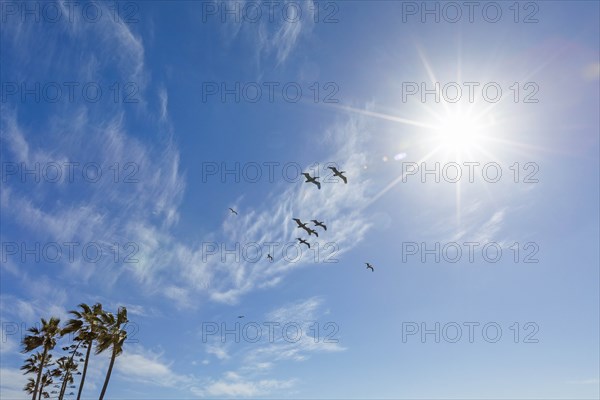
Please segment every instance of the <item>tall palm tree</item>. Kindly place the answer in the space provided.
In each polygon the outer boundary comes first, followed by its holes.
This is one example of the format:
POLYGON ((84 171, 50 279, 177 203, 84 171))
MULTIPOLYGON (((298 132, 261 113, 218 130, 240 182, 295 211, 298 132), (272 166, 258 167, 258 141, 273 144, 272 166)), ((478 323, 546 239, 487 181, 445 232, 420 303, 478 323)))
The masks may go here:
MULTIPOLYGON (((60 387, 58 398, 58 400, 62 400, 65 394, 66 389, 68 385, 74 382, 73 375, 74 377, 74 372, 79 375, 82 373, 77 371, 79 364, 74 361, 74 357, 78 357, 81 362, 85 360, 79 357, 82 357, 84 353, 79 352, 79 347, 85 348, 85 344, 79 336, 75 336, 74 340, 77 344, 71 344, 68 346, 62 347, 62 350, 70 353, 70 356, 63 356, 57 360, 58 368, 57 366, 58 375, 61 379, 62 383, 56 387, 60 387)), ((63 335, 66 334, 63 329, 63 335)))
POLYGON ((58 375, 62 381, 58 398, 60 400, 62 400, 68 385, 74 383, 73 375, 73 371, 76 371, 78 364, 73 361, 73 356, 77 353, 75 349, 71 357, 62 357, 57 360, 57 366, 58 375))
POLYGON ((96 353, 97 354, 101 353, 111 347, 112 347, 112 353, 104 384, 100 395, 99 400, 103 400, 110 378, 116 357, 122 353, 124 341, 127 339, 127 331, 121 327, 128 322, 127 315, 127 311, 125 307, 119 307, 116 318, 112 313, 107 312, 100 316, 102 323, 102 328, 97 340, 96 353))
POLYGON ((57 337, 61 334, 61 330, 59 326, 60 320, 59 318, 51 317, 50 320, 41 319, 41 327, 32 327, 28 329, 31 334, 24 337, 22 341, 24 348, 22 352, 27 353, 41 347, 43 348, 42 355, 39 360, 40 366, 37 372, 37 376, 35 385, 32 396, 32 400, 35 400, 36 393, 38 393, 40 382, 41 382, 42 374, 48 353, 51 350, 55 347, 57 337))
POLYGON ((100 303, 97 303, 92 307, 82 302, 79 306, 81 311, 74 310, 70 312, 75 318, 69 320, 63 330, 63 334, 67 334, 72 333, 76 334, 75 339, 84 343, 82 347, 87 347, 82 374, 77 397, 77 400, 80 400, 86 377, 87 370, 93 342, 98 338, 99 328, 102 322, 99 318, 104 312, 100 303))
POLYGON ((38 396, 38 400, 42 400, 42 396, 45 398, 49 398, 50 394, 45 390, 45 388, 53 384, 53 378, 58 375, 57 374, 57 370, 48 370, 41 376, 40 387, 38 396))
MULTIPOLYGON (((39 370, 42 370, 52 365, 52 355, 48 354, 45 358, 42 365, 42 353, 36 352, 26 359, 24 365, 20 369, 24 371, 24 374, 34 374, 37 376, 39 370)), ((34 396, 38 394, 36 390, 34 390, 36 385, 36 380, 32 378, 28 378, 28 381, 23 390, 34 396)), ((44 375, 42 375, 42 389, 43 387, 43 383, 45 380, 44 375)), ((44 390, 39 390, 40 393, 44 390)))

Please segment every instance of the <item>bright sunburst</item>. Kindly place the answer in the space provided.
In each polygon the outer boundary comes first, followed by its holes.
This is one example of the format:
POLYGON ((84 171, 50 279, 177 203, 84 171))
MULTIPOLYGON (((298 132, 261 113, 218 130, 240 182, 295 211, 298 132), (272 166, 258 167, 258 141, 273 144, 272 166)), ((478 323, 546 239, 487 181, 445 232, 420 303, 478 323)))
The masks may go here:
POLYGON ((489 111, 477 114, 473 113, 472 109, 468 110, 464 110, 459 107, 455 109, 448 107, 444 116, 438 117, 439 122, 429 129, 431 145, 444 159, 462 159, 470 157, 478 153, 491 151, 490 146, 493 144, 488 140, 493 133, 495 126, 495 122, 493 116, 489 111))
MULTIPOLYGON (((430 168, 435 163, 453 162, 459 164, 466 162, 500 161, 507 152, 523 146, 520 142, 511 141, 507 135, 508 130, 506 113, 497 102, 483 101, 477 96, 467 101, 467 96, 463 96, 458 102, 441 100, 429 102, 421 101, 420 107, 413 107, 410 118, 368 110, 338 105, 332 106, 348 111, 405 125, 414 138, 411 149, 401 149, 404 153, 412 155, 416 164, 429 163, 430 168)), ((427 88, 430 95, 433 86, 439 81, 421 49, 417 48, 429 82, 427 88)), ((404 173, 388 184, 372 198, 370 204, 376 201, 404 179, 404 173)), ((461 197, 461 184, 456 184, 457 221, 460 221, 461 197)), ((459 57, 455 82, 462 82, 461 61, 459 57)))
POLYGON ((474 119, 467 115, 460 113, 455 113, 457 114, 450 115, 443 121, 437 129, 436 140, 439 141, 441 147, 448 149, 459 151, 468 150, 477 144, 478 139, 480 136, 480 129, 474 119))

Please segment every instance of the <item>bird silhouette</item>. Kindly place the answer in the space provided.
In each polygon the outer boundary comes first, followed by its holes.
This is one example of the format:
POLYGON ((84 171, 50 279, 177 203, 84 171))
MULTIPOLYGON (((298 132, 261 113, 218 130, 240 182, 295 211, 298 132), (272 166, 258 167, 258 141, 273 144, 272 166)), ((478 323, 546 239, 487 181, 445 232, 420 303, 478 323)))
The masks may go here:
POLYGON ((310 228, 305 228, 305 229, 309 235, 309 236, 313 234, 317 236, 317 237, 319 236, 317 232, 314 230, 310 228))
POLYGON ((333 171, 334 175, 335 176, 339 177, 343 180, 346 185, 347 183, 347 178, 343 175, 341 175, 347 171, 339 171, 334 167, 328 167, 329 169, 333 171))
POLYGON ((311 247, 309 243, 306 241, 300 238, 297 238, 298 241, 302 244, 304 244, 308 246, 309 249, 311 247))
POLYGON ((321 183, 317 181, 320 178, 316 177, 311 177, 310 174, 306 173, 302 173, 306 178, 306 179, 305 183, 310 182, 316 184, 319 190, 321 187, 321 183))
POLYGON ((242 315, 237 317, 238 319, 243 318, 245 317, 242 315))
POLYGON ((267 257, 272 263, 273 261, 273 257, 269 254, 268 253, 267 257))
POLYGON ((324 230, 328 230, 327 229, 326 225, 322 222, 320 222, 317 220, 311 220, 311 222, 313 222, 315 226, 319 226, 323 228, 324 230))
POLYGON ((306 223, 303 223, 300 219, 296 218, 293 218, 293 220, 297 223, 298 227, 299 228, 301 228, 306 229, 307 228, 306 223))
POLYGON ((229 209, 233 214, 238 215, 237 211, 236 211, 232 208, 230 207, 229 209))
POLYGON ((371 269, 372 272, 374 272, 374 268, 372 267, 370 263, 365 263, 367 267, 365 268, 370 269, 371 269))

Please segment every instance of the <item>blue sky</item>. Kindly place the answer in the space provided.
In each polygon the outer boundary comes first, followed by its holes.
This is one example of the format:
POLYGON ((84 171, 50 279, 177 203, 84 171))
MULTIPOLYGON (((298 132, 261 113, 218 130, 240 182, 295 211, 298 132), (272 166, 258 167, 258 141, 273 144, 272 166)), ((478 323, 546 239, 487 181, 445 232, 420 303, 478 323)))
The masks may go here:
MULTIPOLYGON (((65 320, 77 304, 100 302, 109 310, 128 306, 130 338, 116 363, 108 394, 112 398, 599 398, 599 323, 599 3, 586 1, 517 2, 499 2, 499 21, 487 2, 478 3, 470 23, 466 7, 456 22, 449 3, 427 2, 440 10, 440 21, 421 19, 422 2, 278 2, 269 21, 269 2, 238 2, 240 21, 222 11, 237 2, 151 1, 82 4, 71 14, 65 3, 28 2, 31 16, 20 2, 3 2, 1 37, 2 219, 0 397, 24 398, 20 338, 24 328, 53 315, 65 320), (328 228, 309 240, 313 247, 296 257, 296 237, 307 237, 291 219, 325 221, 328 228), (223 335, 222 329, 237 330, 252 335, 258 325, 263 336, 256 342, 223 335), (421 100, 421 87, 433 91, 436 82, 448 89, 438 103, 432 93, 421 100), (321 178, 321 189, 299 178, 297 167, 321 178), (349 184, 331 178, 330 164, 345 171, 349 184), (269 242, 279 242, 269 263, 265 249, 269 242), (234 89, 239 82, 239 102, 221 88, 234 89), (441 178, 421 174, 439 165, 441 178), (438 322, 440 341, 420 330, 434 330, 438 322), (63 252, 60 261, 51 262, 56 246, 63 252), (280 328, 292 323, 292 341, 280 328), (472 262, 465 243, 476 243, 472 262), (66 243, 77 243, 72 261, 66 243), (473 183, 466 176, 469 164, 474 167, 473 183), (95 263, 90 260, 97 249, 104 255, 95 263), (282 9, 302 14, 285 19, 282 9), (472 83, 474 98, 470 102, 466 82, 472 83), (278 324, 270 341, 268 323, 278 324), (457 85, 464 95, 452 103, 457 85), (103 91, 96 102, 90 101, 98 87, 103 91), (490 261, 498 248, 503 252, 497 262, 490 261), (452 183, 457 164, 463 175, 452 183), (437 248, 440 261, 425 250, 437 248), (463 335, 454 342, 455 326, 463 335), (252 182, 258 164, 261 177, 252 182), (263 90, 254 102, 256 86, 263 90), (503 94, 494 102, 497 86, 503 94), (496 326, 503 331, 494 341, 496 326), (57 164, 62 177, 54 179, 57 164)), ((97 397, 109 359, 105 355, 93 357, 83 397, 97 397)))

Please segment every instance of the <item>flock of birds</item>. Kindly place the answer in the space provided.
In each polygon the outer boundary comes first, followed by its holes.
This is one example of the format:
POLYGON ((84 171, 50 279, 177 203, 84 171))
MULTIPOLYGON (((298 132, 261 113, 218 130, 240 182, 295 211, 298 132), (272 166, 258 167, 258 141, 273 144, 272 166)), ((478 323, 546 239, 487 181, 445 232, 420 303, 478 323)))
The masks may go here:
MULTIPOLYGON (((319 236, 317 231, 308 226, 308 222, 303 222, 298 218, 293 218, 297 225, 297 228, 303 229, 308 233, 309 237, 314 234, 317 238, 319 236)), ((318 181, 319 177, 312 176, 308 173, 301 173, 306 179, 304 183, 312 183, 316 185, 320 191, 322 184, 318 181)), ((334 167, 328 167, 333 173, 333 175, 342 179, 345 184, 347 184, 347 177, 343 175, 346 171, 340 171, 334 167)), ((327 231, 327 227, 323 221, 319 221, 316 219, 309 220, 314 224, 314 228, 319 227, 326 231, 327 231)), ((310 243, 302 238, 297 238, 300 244, 303 244, 310 248, 310 243)), ((369 263, 365 263, 367 269, 369 269, 374 273, 374 267, 369 263)), ((271 262, 274 261, 273 257, 268 253, 266 258, 271 262)), ((238 215, 237 211, 230 207, 229 209, 232 214, 238 215)), ((238 318, 243 318, 243 316, 239 316, 238 318)))
MULTIPOLYGON (((301 228, 305 230, 309 235, 310 237, 313 233, 317 238, 319 236, 316 230, 312 229, 311 228, 307 226, 307 223, 303 223, 300 219, 296 218, 292 219, 297 223, 298 227, 296 228, 301 228)), ((327 229, 326 225, 322 222, 314 219, 310 221, 314 223, 314 226, 318 226, 324 228, 325 232, 327 229)), ((311 247, 309 243, 305 240, 301 238, 297 238, 297 240, 301 243, 299 244, 304 244, 309 248, 311 247)))
MULTIPOLYGON (((321 187, 321 183, 317 181, 320 178, 316 177, 311 177, 309 173, 302 173, 302 175, 304 175, 306 179, 305 183, 311 183, 315 184, 318 188, 319 190, 321 187)), ((342 174, 346 172, 337 170, 335 167, 328 167, 328 169, 332 170, 334 175, 335 176, 340 178, 345 182, 343 183, 347 184, 347 178, 342 174)))

